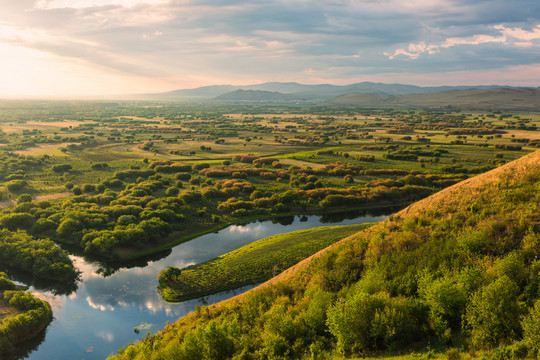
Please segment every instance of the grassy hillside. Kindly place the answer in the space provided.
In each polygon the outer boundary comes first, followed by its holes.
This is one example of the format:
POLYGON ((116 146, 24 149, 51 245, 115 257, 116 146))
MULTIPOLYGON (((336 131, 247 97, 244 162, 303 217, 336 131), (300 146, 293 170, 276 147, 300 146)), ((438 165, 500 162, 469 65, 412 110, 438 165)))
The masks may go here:
POLYGON ((412 106, 421 107, 443 107, 450 106, 468 109, 483 110, 497 109, 529 111, 538 110, 540 101, 540 90, 536 89, 518 88, 498 88, 494 89, 480 89, 454 90, 423 94, 411 94, 393 95, 370 93, 371 94, 357 93, 351 93, 339 96, 331 100, 331 103, 339 105, 349 105, 379 107, 408 107, 412 106))
POLYGON ((295 231, 265 238, 244 246, 236 250, 200 264, 194 265, 182 270, 170 266, 159 274, 160 284, 159 288, 164 298, 169 301, 182 301, 262 282, 269 279, 302 260, 343 238, 357 232, 372 224, 356 224, 358 225, 330 226, 295 231))
POLYGON ((307 259, 254 290, 225 302, 200 309, 170 325, 163 331, 119 351, 116 359, 272 359, 295 358, 317 359, 372 355, 382 357, 413 352, 425 352, 425 357, 472 358, 482 356, 495 359, 537 357, 540 341, 540 260, 540 153, 538 151, 485 174, 464 181, 410 206, 389 219, 343 240, 307 259))

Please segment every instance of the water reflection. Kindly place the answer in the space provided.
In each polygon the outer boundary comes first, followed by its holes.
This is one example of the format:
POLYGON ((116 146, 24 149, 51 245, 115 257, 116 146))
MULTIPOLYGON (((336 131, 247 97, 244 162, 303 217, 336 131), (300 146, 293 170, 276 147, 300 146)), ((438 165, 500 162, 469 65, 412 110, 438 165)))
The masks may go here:
POLYGON ((227 227, 216 233, 210 233, 179 245, 172 249, 135 262, 107 265, 78 256, 72 256, 75 265, 81 272, 81 282, 75 292, 59 294, 50 289, 43 289, 31 283, 40 296, 51 303, 55 318, 53 322, 48 328, 44 340, 37 344, 30 345, 21 352, 19 358, 24 358, 23 351, 30 352, 28 359, 102 359, 119 348, 144 336, 147 331, 156 332, 163 328, 167 321, 173 321, 187 313, 193 311, 197 305, 214 303, 226 299, 252 287, 245 287, 233 292, 227 292, 180 303, 168 303, 162 300, 157 291, 157 276, 160 270, 168 266, 184 267, 202 262, 231 251, 261 238, 287 232, 315 227, 325 224, 352 224, 384 220, 386 215, 369 216, 364 215, 360 217, 351 215, 338 220, 329 216, 293 216, 277 219, 227 227))
POLYGON ((57 295, 68 295, 76 291, 78 287, 78 278, 73 281, 60 283, 49 280, 36 278, 29 272, 7 266, 0 266, 0 272, 4 272, 9 275, 10 280, 14 281, 18 284, 25 284, 41 291, 49 291, 57 295))
POLYGON ((27 341, 17 345, 13 352, 1 355, 4 356, 0 359, 13 360, 22 359, 26 358, 43 343, 46 337, 47 330, 46 330, 31 339, 27 341))
POLYGON ((285 216, 283 217, 279 217, 272 220, 272 223, 275 224, 279 224, 285 226, 292 225, 295 219, 295 216, 285 216))

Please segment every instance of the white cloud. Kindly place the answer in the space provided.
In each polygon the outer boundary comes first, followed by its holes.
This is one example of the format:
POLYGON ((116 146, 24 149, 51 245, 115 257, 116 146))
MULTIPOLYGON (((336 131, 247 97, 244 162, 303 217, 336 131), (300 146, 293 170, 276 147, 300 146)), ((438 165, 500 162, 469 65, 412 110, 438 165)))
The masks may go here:
POLYGON ((113 342, 115 337, 112 333, 104 331, 103 331, 96 333, 96 337, 100 338, 105 341, 109 343, 111 343, 113 342))
POLYGON ((503 25, 496 25, 491 28, 499 31, 499 35, 476 34, 476 35, 464 37, 453 37, 445 39, 443 42, 428 44, 423 41, 416 44, 412 43, 408 45, 407 49, 402 48, 396 49, 393 53, 385 52, 384 54, 391 60, 402 54, 411 59, 418 59, 423 54, 434 54, 440 51, 440 49, 446 49, 460 45, 478 45, 490 43, 498 43, 510 46, 521 47, 531 47, 536 45, 532 40, 540 40, 540 25, 537 25, 532 31, 528 31, 521 28, 508 28, 503 25))
POLYGON ((493 28, 500 30, 503 35, 509 38, 513 38, 515 39, 528 41, 540 39, 540 25, 537 25, 532 31, 528 31, 520 28, 508 28, 502 25, 498 25, 493 28))
POLYGON ((114 306, 107 304, 103 305, 103 304, 95 304, 90 296, 87 296, 86 300, 89 306, 94 309, 99 310, 103 312, 108 311, 113 311, 115 310, 114 306))

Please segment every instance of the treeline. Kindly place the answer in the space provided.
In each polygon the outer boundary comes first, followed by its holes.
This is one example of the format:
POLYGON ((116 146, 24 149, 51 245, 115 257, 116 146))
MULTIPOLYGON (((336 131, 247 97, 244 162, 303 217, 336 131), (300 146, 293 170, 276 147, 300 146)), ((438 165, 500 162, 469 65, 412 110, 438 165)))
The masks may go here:
MULTIPOLYGON (((451 185, 465 178, 461 175, 438 175, 395 169, 364 169, 360 166, 343 163, 328 164, 322 168, 312 169, 293 166, 283 169, 278 158, 264 158, 248 155, 240 155, 234 158, 242 164, 232 164, 228 160, 217 166, 206 163, 187 164, 168 161, 152 161, 145 169, 135 165, 130 169, 115 172, 112 178, 106 179, 97 184, 80 184, 66 183, 66 188, 72 191, 74 196, 58 201, 31 202, 30 196, 21 197, 16 206, 0 212, 0 226, 11 231, 22 230, 37 238, 50 238, 57 242, 72 244, 87 252, 110 258, 117 256, 116 249, 125 248, 137 251, 158 246, 161 241, 172 233, 180 232, 184 235, 223 223, 238 221, 255 216, 263 217, 288 212, 320 211, 335 208, 358 207, 375 204, 379 205, 411 202, 426 196, 441 188, 451 185), (353 186, 356 176, 391 177, 353 186), (328 177, 337 178, 344 184, 328 187, 326 183, 328 177)), ((14 179, 8 186, 18 186, 21 192, 27 180, 14 179)), ((69 171, 68 165, 55 165, 59 172, 69 171)), ((45 269, 35 273, 45 275, 45 269)), ((27 268, 34 266, 23 262, 27 268)), ((99 162, 99 169, 105 167, 99 162)))
MULTIPOLYGON (((78 274, 67 254, 52 241, 48 239, 36 239, 29 235, 24 231, 11 231, 4 229, 0 231, 0 263, 28 272, 37 278, 51 280, 55 282, 74 282, 78 274)), ((26 227, 31 222, 35 222, 33 217, 29 214, 24 213, 7 215, 0 218, 0 223, 11 228, 26 227)))
POLYGON ((0 273, 0 295, 7 304, 17 310, 17 313, 0 321, 0 354, 13 349, 15 345, 31 338, 45 329, 52 319, 52 311, 47 303, 35 297, 30 293, 18 290, 14 283, 7 279, 5 273, 0 273))

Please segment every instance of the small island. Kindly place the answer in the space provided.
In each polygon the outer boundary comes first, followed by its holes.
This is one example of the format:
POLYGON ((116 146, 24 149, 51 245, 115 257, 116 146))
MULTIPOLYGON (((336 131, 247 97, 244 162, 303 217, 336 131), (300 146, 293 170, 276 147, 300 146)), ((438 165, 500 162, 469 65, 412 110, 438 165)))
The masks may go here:
POLYGON ((171 302, 183 301, 262 282, 268 280, 306 258, 338 241, 372 225, 368 223, 342 226, 330 226, 301 230, 269 237, 253 242, 233 251, 200 264, 194 265, 182 270, 175 267, 169 267, 161 271, 158 278, 160 283, 159 289, 164 299, 171 302))
POLYGON ((23 290, 10 280, 6 278, 6 274, 0 272, 0 355, 13 349, 15 345, 24 341, 31 339, 43 331, 52 320, 52 312, 49 304, 44 301, 37 298, 29 292, 23 290))

